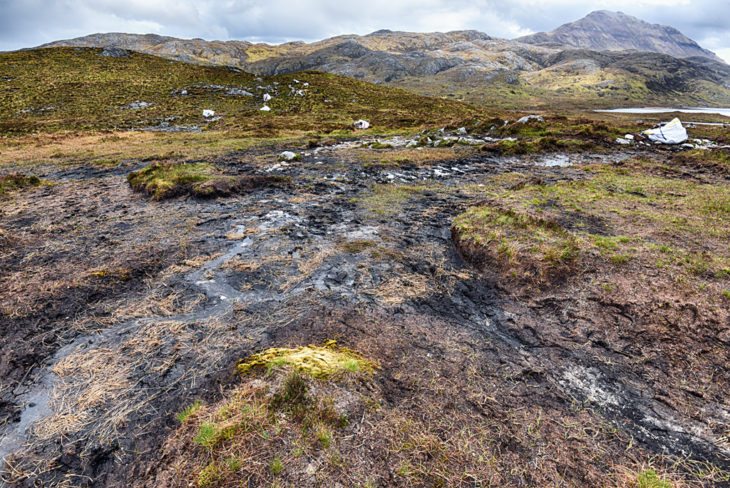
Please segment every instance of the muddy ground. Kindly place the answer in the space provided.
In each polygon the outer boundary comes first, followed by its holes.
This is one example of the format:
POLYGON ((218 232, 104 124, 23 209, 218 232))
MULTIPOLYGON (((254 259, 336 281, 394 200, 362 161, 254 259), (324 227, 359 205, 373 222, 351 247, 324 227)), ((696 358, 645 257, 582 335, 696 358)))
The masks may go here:
MULTIPOLYGON (((546 181, 584 177, 574 162, 620 162, 630 154, 579 155, 545 163, 540 156, 505 158, 474 153, 458 159, 387 167, 363 163, 350 145, 309 150, 302 159, 274 172, 292 177, 291 188, 254 190, 245 195, 215 200, 177 199, 155 203, 130 190, 125 177, 145 163, 132 161, 113 168, 37 166, 34 171, 50 184, 14 195, 0 207, 0 287, 2 350, 0 358, 0 455, 5 458, 4 479, 9 486, 187 486, 189 481, 169 474, 180 453, 163 447, 176 426, 175 414, 195 400, 218 401, 238 380, 234 367, 238 360, 268 347, 321 343, 331 338, 378 361, 383 367, 374 379, 385 413, 361 424, 357 441, 342 447, 352 463, 340 476, 342 486, 357 486, 366 472, 380 486, 632 486, 636 472, 650 465, 694 486, 723 486, 730 462, 727 352, 730 338, 727 314, 702 311, 674 296, 640 294, 609 301, 576 285, 542 291, 529 298, 502 285, 495 274, 465 262, 451 240, 452 219, 476 201, 464 188, 500 173, 519 170, 546 181), (389 450, 384 433, 399 418, 453 444, 466 431, 473 450, 489 454, 486 461, 467 449, 459 450, 439 472, 402 477, 394 467, 407 455, 389 450), (409 186, 404 195, 391 189, 409 186)), ((275 165, 280 146, 235 153, 210 161, 230 174, 264 174, 275 165)), ((291 486, 326 485, 315 477, 286 479, 291 486)))

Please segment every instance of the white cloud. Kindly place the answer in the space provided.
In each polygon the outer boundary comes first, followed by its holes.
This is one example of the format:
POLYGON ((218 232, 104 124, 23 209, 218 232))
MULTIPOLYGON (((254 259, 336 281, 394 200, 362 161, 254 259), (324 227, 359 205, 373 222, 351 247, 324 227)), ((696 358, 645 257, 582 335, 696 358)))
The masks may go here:
POLYGON ((181 37, 201 37, 211 39, 246 39, 279 42, 287 40, 314 40, 347 33, 365 34, 380 29, 419 31, 443 31, 463 29, 476 29, 498 37, 513 38, 533 32, 552 29, 563 23, 575 20, 596 9, 620 10, 652 22, 672 25, 716 51, 726 52, 730 47, 730 18, 725 0, 369 0, 355 3, 338 0, 21 0, 0 0, 0 49, 14 49, 91 33, 112 31, 142 33, 150 32, 181 37))

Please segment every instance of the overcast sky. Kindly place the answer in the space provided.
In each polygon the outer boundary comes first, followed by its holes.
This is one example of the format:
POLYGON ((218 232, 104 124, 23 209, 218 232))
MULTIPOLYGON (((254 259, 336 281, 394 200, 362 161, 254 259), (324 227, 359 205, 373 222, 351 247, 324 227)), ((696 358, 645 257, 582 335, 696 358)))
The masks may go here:
POLYGON ((445 31, 463 29, 476 29, 496 37, 511 38, 535 32, 551 30, 562 24, 582 17, 591 11, 600 9, 619 10, 651 22, 671 25, 730 62, 730 0, 360 0, 33 0, 0 0, 0 50, 11 50, 98 32, 154 33, 178 37, 228 40, 239 39, 277 43, 292 40, 310 41, 347 33, 364 34, 381 29, 416 31, 445 31))

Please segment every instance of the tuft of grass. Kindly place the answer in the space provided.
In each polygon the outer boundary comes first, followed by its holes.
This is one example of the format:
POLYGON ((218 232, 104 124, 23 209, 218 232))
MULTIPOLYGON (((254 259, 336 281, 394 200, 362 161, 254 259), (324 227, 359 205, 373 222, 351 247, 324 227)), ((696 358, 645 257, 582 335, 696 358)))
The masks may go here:
POLYGON ((280 457, 275 457, 271 462, 270 466, 270 470, 273 475, 276 476, 280 475, 284 470, 284 466, 283 462, 280 457))
POLYGON ((294 371, 286 377, 281 390, 273 395, 270 403, 272 410, 284 410, 290 412, 300 418, 307 410, 310 406, 312 402, 308 394, 308 386, 304 377, 298 371, 294 371))
POLYGON ((181 423, 185 423, 202 408, 202 403, 200 400, 196 400, 195 402, 187 407, 176 415, 177 420, 181 423))
POLYGON ((323 449, 327 449, 331 446, 333 438, 333 434, 331 429, 325 425, 319 425, 316 431, 316 436, 317 440, 323 449))
POLYGON ((41 185, 41 180, 37 176, 31 175, 30 176, 21 174, 12 174, 4 176, 0 176, 0 197, 10 192, 41 185))
POLYGON ((239 373, 246 374, 253 370, 260 369, 268 371, 279 368, 289 368, 303 375, 320 379, 324 379, 355 372, 369 374, 373 373, 377 367, 375 363, 363 357, 350 349, 339 347, 335 340, 329 340, 322 346, 307 346, 295 348, 274 348, 252 356, 238 365, 239 373))
POLYGON ((219 430, 217 426, 213 423, 209 422, 205 422, 200 426, 197 434, 194 440, 195 443, 203 447, 210 448, 214 447, 218 443, 219 437, 219 430))
POLYGON ((534 279, 540 282, 549 281, 562 275, 580 257, 581 249, 578 239, 574 235, 555 223, 509 209, 504 210, 489 206, 479 206, 470 209, 456 218, 453 225, 453 230, 460 247, 466 254, 479 261, 486 259, 494 260, 501 263, 503 267, 517 273, 518 277, 534 279))
POLYGON ((655 470, 649 469, 638 474, 637 479, 638 488, 673 488, 673 484, 670 482, 661 478, 655 470))
POLYGON ((221 469, 215 462, 211 462, 198 474, 197 483, 198 488, 207 488, 212 487, 217 485, 223 477, 223 474, 221 469))

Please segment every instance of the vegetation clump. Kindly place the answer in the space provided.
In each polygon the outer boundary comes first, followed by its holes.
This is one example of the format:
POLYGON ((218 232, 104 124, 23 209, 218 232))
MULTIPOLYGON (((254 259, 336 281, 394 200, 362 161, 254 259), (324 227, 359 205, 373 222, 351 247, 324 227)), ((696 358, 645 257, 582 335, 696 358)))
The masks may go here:
POLYGON ((10 192, 22 189, 39 186, 42 182, 37 176, 31 175, 31 176, 20 174, 12 174, 4 176, 0 176, 0 196, 4 195, 10 192))
POLYGON ((335 341, 328 341, 322 346, 308 346, 293 348, 273 348, 252 356, 237 366, 243 377, 243 383, 228 394, 227 399, 216 406, 206 407, 197 401, 178 415, 184 435, 190 440, 197 466, 191 474, 198 487, 229 486, 247 479, 255 485, 267 485, 286 473, 293 464, 302 469, 299 460, 305 454, 310 458, 320 453, 323 459, 338 458, 337 445, 343 429, 350 425, 348 411, 336 406, 335 398, 346 399, 337 403, 363 411, 366 400, 357 390, 352 390, 351 377, 366 381, 377 367, 376 363, 349 349, 337 345, 335 341))
POLYGON ((349 373, 373 373, 378 365, 351 350, 337 345, 336 341, 330 340, 322 346, 307 346, 295 348, 273 348, 252 356, 237 366, 240 373, 246 374, 254 370, 261 369, 268 371, 279 368, 286 367, 313 378, 326 379, 349 373))
POLYGON ((156 162, 140 170, 129 174, 128 181, 133 190, 145 193, 155 200, 160 200, 172 198, 183 195, 189 195, 200 198, 210 198, 233 195, 257 188, 279 186, 289 183, 289 179, 282 176, 230 176, 221 174, 218 169, 208 163, 166 163, 156 162))
POLYGON ((577 238, 556 223, 510 209, 501 209, 490 206, 478 206, 470 209, 456 219, 453 225, 454 234, 462 250, 473 256, 479 256, 481 250, 487 250, 493 260, 499 262, 516 277, 534 279, 541 282, 557 277, 564 272, 576 261, 580 253, 580 246, 577 238))
POLYGON ((673 276, 717 281, 717 297, 726 286, 724 271, 730 268, 730 254, 724 243, 730 236, 726 223, 730 210, 730 192, 724 182, 701 183, 669 173, 664 167, 650 160, 635 159, 620 164, 584 166, 584 179, 547 183, 517 175, 501 175, 485 187, 476 190, 477 195, 487 196, 486 202, 470 209, 456 218, 452 228, 455 241, 465 255, 476 262, 495 262, 507 276, 546 282, 575 270, 578 263, 604 265, 612 269, 634 265, 672 270, 673 276))

